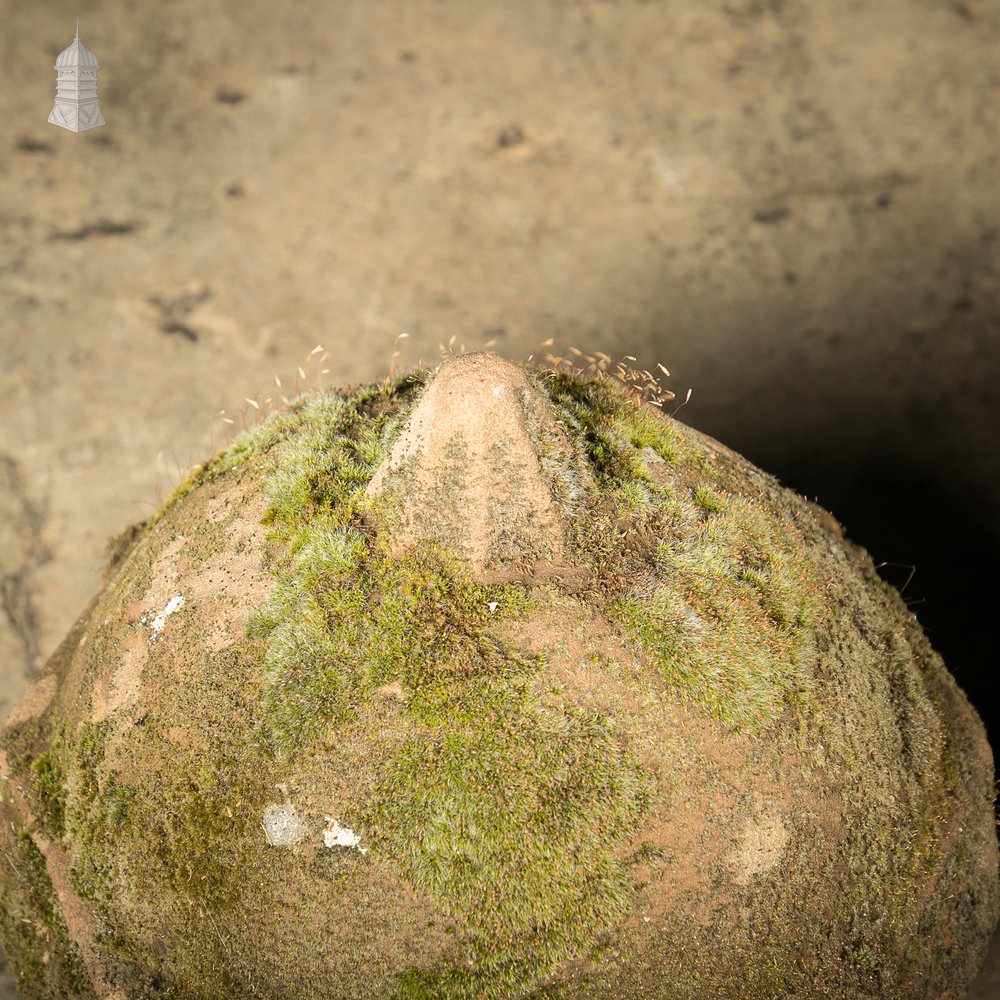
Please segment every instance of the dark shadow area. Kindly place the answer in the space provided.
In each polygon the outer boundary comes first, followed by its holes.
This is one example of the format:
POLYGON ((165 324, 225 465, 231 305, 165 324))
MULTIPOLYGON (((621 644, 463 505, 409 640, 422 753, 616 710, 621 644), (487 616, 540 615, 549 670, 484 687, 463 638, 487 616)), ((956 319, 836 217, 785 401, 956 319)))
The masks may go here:
POLYGON ((982 717, 995 748, 1000 732, 996 684, 996 640, 992 633, 997 613, 996 573, 1000 571, 1000 551, 988 508, 977 505, 955 485, 944 467, 936 477, 909 464, 903 456, 889 452, 825 452, 815 457, 744 444, 746 456, 779 478, 783 484, 827 507, 845 528, 846 535, 869 551, 882 577, 895 586, 923 626, 931 642, 982 717))

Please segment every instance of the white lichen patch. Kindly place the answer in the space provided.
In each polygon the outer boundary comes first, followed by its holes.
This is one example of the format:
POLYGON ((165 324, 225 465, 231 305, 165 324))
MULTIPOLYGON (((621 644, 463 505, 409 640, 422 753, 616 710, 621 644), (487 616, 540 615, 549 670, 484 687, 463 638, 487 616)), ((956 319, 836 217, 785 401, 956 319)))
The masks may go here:
POLYGON ((279 846, 288 847, 297 845, 309 837, 309 828, 306 822, 298 813, 294 805, 287 802, 282 804, 268 804, 264 810, 262 824, 267 841, 270 846, 279 846))
POLYGON ((151 631, 149 639, 150 643, 154 642, 160 638, 165 628, 166 619, 184 605, 184 598, 180 595, 176 595, 169 600, 164 608, 151 619, 148 612, 140 616, 139 620, 140 624, 149 627, 151 631))
POLYGON ((360 846, 360 837, 351 829, 341 826, 337 820, 327 816, 326 820, 330 827, 323 833, 324 845, 329 848, 342 847, 357 849, 362 854, 366 854, 366 848, 360 846))

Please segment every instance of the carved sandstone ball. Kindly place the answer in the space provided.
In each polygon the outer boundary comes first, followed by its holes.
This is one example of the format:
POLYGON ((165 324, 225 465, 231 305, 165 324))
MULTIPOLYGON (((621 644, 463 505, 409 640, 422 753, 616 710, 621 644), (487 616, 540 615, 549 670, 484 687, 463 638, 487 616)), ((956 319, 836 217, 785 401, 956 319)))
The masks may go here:
POLYGON ((476 353, 379 385, 303 395, 197 469, 154 517, 120 537, 105 582, 2 733, 1 942, 26 997, 410 1000, 797 998, 962 998, 998 918, 992 758, 981 723, 903 602, 830 516, 723 446, 644 404, 615 379, 528 367, 476 353))

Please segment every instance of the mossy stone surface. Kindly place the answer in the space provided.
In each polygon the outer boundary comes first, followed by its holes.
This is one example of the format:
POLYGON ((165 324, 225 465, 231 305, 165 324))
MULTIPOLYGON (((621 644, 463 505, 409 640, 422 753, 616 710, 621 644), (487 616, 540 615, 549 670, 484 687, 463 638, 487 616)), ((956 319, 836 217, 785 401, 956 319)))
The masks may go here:
MULTIPOLYGON (((105 585, 4 732, 2 934, 27 996, 146 997, 533 998, 960 998, 975 974, 998 916, 997 855, 992 821, 993 761, 980 722, 904 604, 829 516, 719 444, 635 401, 616 381, 527 368, 525 378, 555 424, 527 427, 563 533, 561 562, 492 578, 469 572, 454 547, 425 541, 400 551, 390 543, 397 491, 365 492, 436 372, 417 372, 384 385, 306 396, 266 420, 196 472, 149 522, 117 540, 105 585), (277 844, 265 818, 276 806, 296 817, 296 838, 277 844), (66 961, 46 961, 58 941, 66 961)), ((461 501, 461 436, 455 437, 455 497, 461 501)))

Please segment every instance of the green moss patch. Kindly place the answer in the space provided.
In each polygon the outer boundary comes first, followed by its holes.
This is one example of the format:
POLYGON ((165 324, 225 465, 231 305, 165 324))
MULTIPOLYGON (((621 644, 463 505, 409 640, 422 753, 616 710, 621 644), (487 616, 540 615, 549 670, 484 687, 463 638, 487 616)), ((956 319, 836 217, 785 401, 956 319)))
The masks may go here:
POLYGON ((122 834, 127 820, 131 791, 120 786, 114 776, 106 773, 103 767, 106 727, 83 723, 75 733, 56 712, 47 717, 49 750, 31 767, 35 773, 40 763, 46 762, 45 771, 59 777, 49 791, 60 821, 58 827, 48 824, 49 835, 74 845, 73 861, 70 868, 70 880, 74 890, 84 899, 93 900, 97 898, 102 880, 112 868, 104 856, 108 849, 122 834))
POLYGON ((4 731, 0 744, 9 761, 14 774, 24 777, 26 798, 42 832, 51 839, 59 839, 64 831, 64 785, 62 759, 57 747, 51 747, 49 741, 50 732, 45 718, 36 716, 27 719, 4 731))
MULTIPOLYGON (((303 395, 284 407, 271 413, 257 424, 237 436, 230 445, 220 451, 207 462, 198 466, 172 491, 156 514, 139 527, 147 530, 160 520, 174 505, 201 485, 214 481, 242 468, 253 459, 266 454, 282 442, 296 438, 298 431, 318 429, 327 433, 331 428, 331 421, 316 418, 321 413, 336 420, 336 414, 340 413, 349 421, 350 416, 377 417, 380 402, 402 399, 423 383, 425 372, 415 371, 398 377, 381 386, 368 388, 352 395, 328 391, 303 395)), ((127 528, 125 544, 131 544, 135 533, 127 528)))
POLYGON ((757 500, 727 494, 704 452, 671 422, 634 401, 614 381, 561 372, 540 381, 570 431, 589 458, 602 494, 591 514, 575 526, 577 550, 593 562, 601 581, 605 612, 654 656, 664 680, 733 728, 751 728, 774 720, 787 705, 809 698, 814 657, 811 628, 818 603, 819 585, 797 530, 757 500))
POLYGON ((44 857, 26 830, 8 837, 6 848, 0 854, 0 863, 4 866, 3 891, 0 897, 0 944, 14 975, 20 993, 41 1000, 81 1000, 95 996, 76 946, 70 936, 60 910, 58 901, 47 872, 44 857))
POLYGON ((615 859, 616 848, 633 832, 651 796, 641 767, 621 749, 610 719, 568 704, 562 712, 538 706, 526 685, 484 677, 436 689, 434 693, 447 709, 448 724, 416 727, 378 790, 362 822, 380 850, 397 859, 413 884, 442 900, 448 912, 463 916, 469 938, 470 968, 441 970, 433 976, 434 997, 513 996, 524 984, 593 946, 597 929, 612 927, 631 910, 634 889, 628 868, 615 859))
MULTIPOLYGON (((50 712, 5 734, 4 743, 16 771, 27 776, 26 797, 33 813, 36 826, 46 837, 58 843, 67 837, 79 844, 89 844, 115 834, 127 811, 129 793, 111 781, 102 781, 98 776, 104 755, 103 749, 105 728, 83 723, 75 733, 56 710, 50 712)), ((75 886, 86 899, 88 879, 77 870, 70 870, 75 886)))
POLYGON ((711 515, 690 534, 660 543, 657 572, 663 583, 646 592, 612 601, 608 610, 654 655, 663 677, 734 728, 751 727, 776 719, 787 703, 806 699, 813 686, 812 664, 815 658, 810 628, 817 605, 817 589, 808 560, 797 547, 793 531, 772 518, 751 501, 732 497, 726 501, 714 500, 711 515))
POLYGON ((608 378, 591 378, 569 371, 552 372, 544 376, 529 370, 533 382, 552 402, 561 420, 584 450, 599 486, 610 492, 633 487, 637 481, 650 487, 653 482, 642 459, 642 450, 649 447, 655 456, 667 464, 683 462, 705 466, 704 454, 649 406, 640 404, 617 380, 608 378))
POLYGON ((61 838, 65 831, 65 816, 64 789, 65 777, 58 753, 52 749, 44 752, 33 761, 30 768, 31 780, 29 787, 29 799, 38 818, 40 827, 50 837, 57 840, 61 838))
POLYGON ((439 677, 456 678, 471 674, 509 669, 510 652, 485 632, 488 625, 527 606, 525 592, 513 586, 480 586, 463 579, 443 555, 431 552, 396 560, 376 551, 365 535, 352 528, 333 528, 320 519, 295 533, 298 552, 269 600, 248 622, 248 635, 267 641, 265 693, 270 736, 287 751, 321 737, 333 726, 354 719, 356 707, 370 699, 379 686, 398 681, 407 689, 417 688, 439 677), (504 610, 491 614, 490 603, 504 610))

